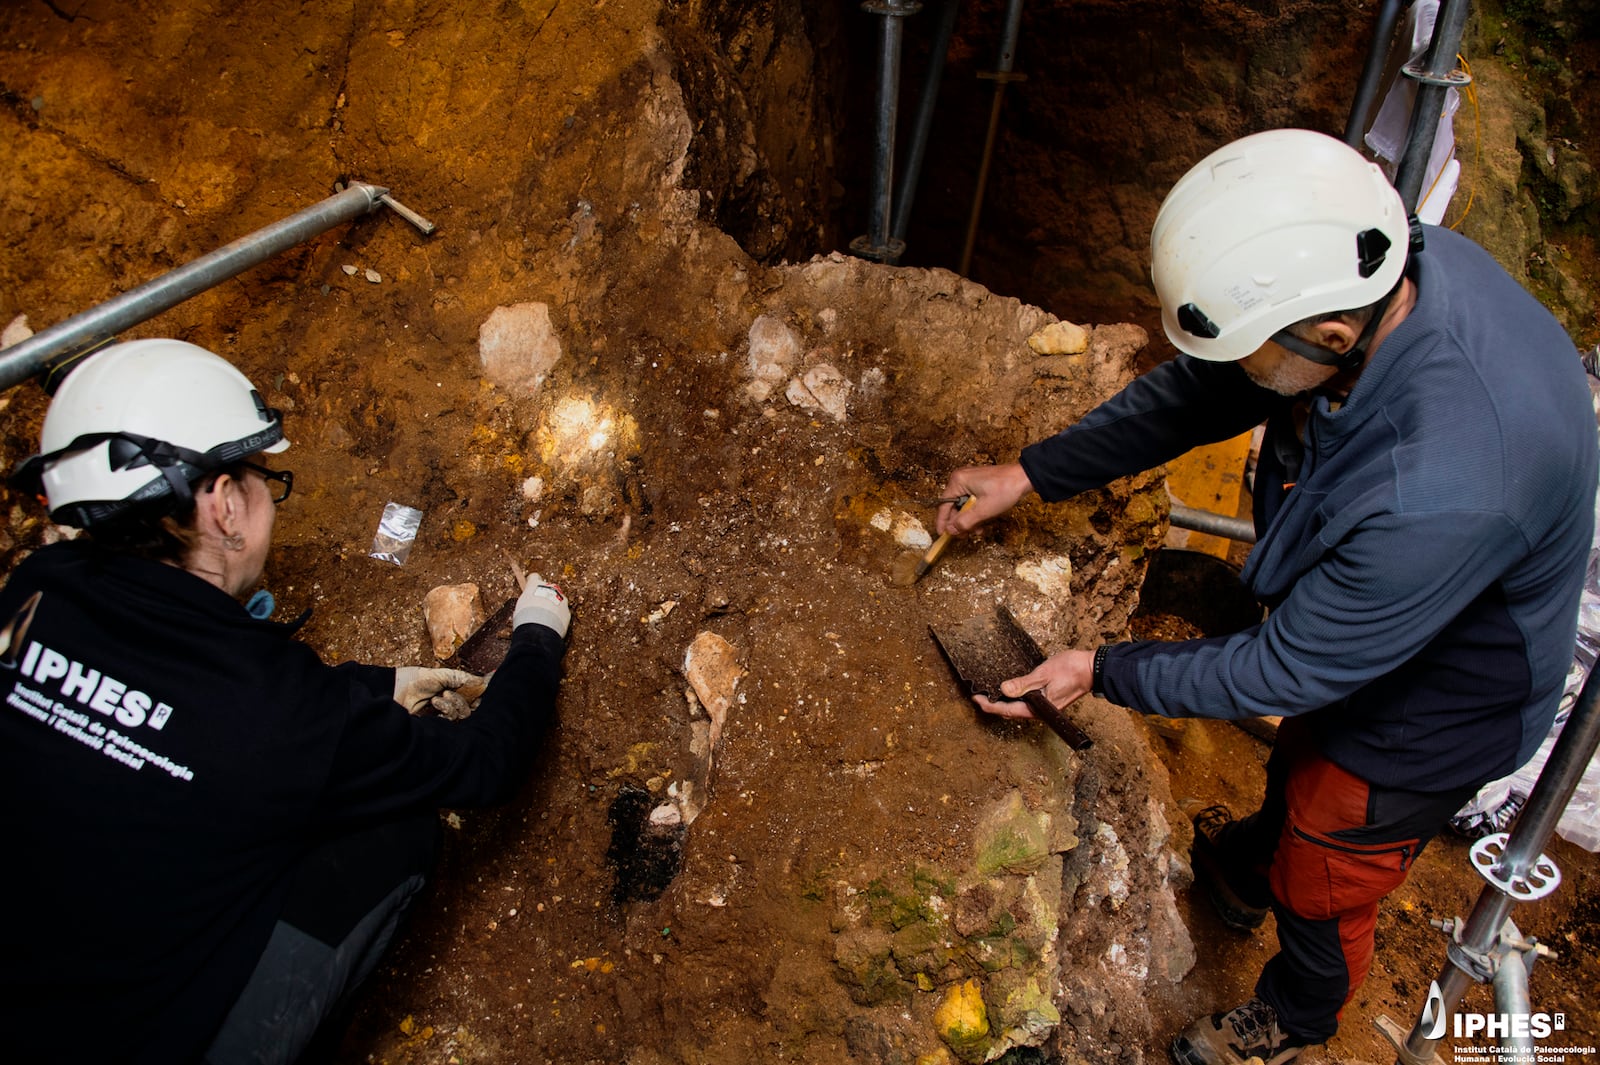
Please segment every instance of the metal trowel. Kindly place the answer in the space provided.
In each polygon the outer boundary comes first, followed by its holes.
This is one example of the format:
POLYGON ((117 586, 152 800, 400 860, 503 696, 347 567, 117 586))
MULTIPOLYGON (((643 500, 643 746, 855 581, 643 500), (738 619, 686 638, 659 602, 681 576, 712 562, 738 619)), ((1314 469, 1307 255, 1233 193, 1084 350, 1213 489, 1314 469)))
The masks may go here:
MULTIPOLYGON (((982 695, 991 700, 1010 700, 1001 691, 1002 681, 1028 674, 1047 657, 1031 637, 1003 604, 993 614, 977 616, 966 621, 938 627, 930 625, 929 630, 968 695, 982 695)), ((1038 689, 1026 693, 1022 698, 1033 714, 1051 728, 1073 750, 1082 751, 1092 746, 1093 740, 1078 728, 1038 689)))
MULTIPOLYGON (((461 669, 479 676, 485 676, 494 672, 509 650, 517 596, 509 598, 464 641, 446 665, 461 669)), ((527 572, 508 552, 506 556, 511 567, 519 592, 526 586, 527 572)))

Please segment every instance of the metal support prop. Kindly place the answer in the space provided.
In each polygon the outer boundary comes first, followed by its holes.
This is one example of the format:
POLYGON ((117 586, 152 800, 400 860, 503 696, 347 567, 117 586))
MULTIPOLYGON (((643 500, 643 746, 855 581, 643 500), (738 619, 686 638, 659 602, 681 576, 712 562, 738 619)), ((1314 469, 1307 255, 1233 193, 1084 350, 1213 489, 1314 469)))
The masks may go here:
POLYGON ((1009 82, 1026 80, 1026 76, 1012 73, 1020 29, 1023 0, 1009 0, 1002 42, 995 72, 978 75, 995 81, 995 88, 985 142, 980 160, 979 171, 958 272, 964 276, 968 274, 975 245, 988 176, 994 153, 1005 89, 1009 82))
MULTIPOLYGON (((1493 980, 1494 998, 1498 1011, 1515 1015, 1530 1013, 1529 978, 1534 956, 1510 948, 1500 957, 1493 980)), ((1532 1037, 1525 1028, 1520 1036, 1512 1029, 1501 1038, 1501 1050, 1511 1052, 1501 1058, 1506 1061, 1535 1062, 1535 1049, 1532 1037)), ((1515 932, 1514 926, 1508 921, 1506 930, 1515 932)))
POLYGON ((1456 59, 1471 0, 1441 0, 1429 48, 1421 63, 1403 66, 1402 73, 1419 82, 1410 118, 1405 148, 1399 162, 1394 183, 1408 212, 1414 212, 1420 199, 1421 187, 1433 147, 1448 88, 1467 85, 1471 78, 1456 67, 1456 59))
POLYGON ((326 230, 387 205, 427 234, 434 225, 391 199, 386 188, 356 182, 336 194, 263 229, 257 230, 177 269, 138 286, 102 304, 64 320, 0 352, 0 389, 10 388, 64 360, 162 312, 326 230))
MULTIPOLYGON (((1450 958, 1437 979, 1444 1016, 1451 1015, 1471 982, 1483 979, 1476 960, 1501 952, 1503 935, 1519 887, 1527 884, 1538 867, 1554 865, 1542 852, 1600 742, 1600 669, 1590 670, 1575 705, 1493 869, 1482 873, 1488 882, 1451 946, 1450 958)), ((1398 1065, 1432 1061, 1439 1037, 1430 1037, 1421 1014, 1399 1052, 1398 1065)))
POLYGON ((904 252, 904 242, 890 235, 894 145, 903 36, 903 19, 919 11, 922 5, 916 0, 869 0, 861 5, 864 11, 882 14, 879 65, 879 103, 874 137, 875 151, 868 233, 851 241, 850 251, 857 256, 882 262, 894 262, 904 252))
POLYGON ((1358 84, 1343 139, 1349 146, 1359 150, 1362 145, 1371 104, 1375 98, 1392 48, 1394 35, 1400 11, 1413 0, 1382 0, 1376 21, 1372 41, 1358 84))
POLYGON ((1226 538, 1245 543, 1255 543, 1257 538, 1253 523, 1246 519, 1231 517, 1174 503, 1170 507, 1169 520, 1171 525, 1188 530, 1226 538))
POLYGON ((905 167, 901 170, 893 198, 891 237, 903 243, 909 224, 909 219, 926 150, 950 43, 961 0, 943 0, 929 54, 929 61, 914 121, 905 167))

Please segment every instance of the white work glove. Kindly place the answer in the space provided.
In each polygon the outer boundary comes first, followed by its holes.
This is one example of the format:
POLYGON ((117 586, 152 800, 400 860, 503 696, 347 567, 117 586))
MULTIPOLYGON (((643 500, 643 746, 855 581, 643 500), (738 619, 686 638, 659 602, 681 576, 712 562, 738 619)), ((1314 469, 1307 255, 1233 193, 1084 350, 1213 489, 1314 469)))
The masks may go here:
POLYGON ((465 671, 453 669, 409 666, 395 668, 394 700, 409 712, 415 714, 427 708, 433 698, 448 690, 453 690, 471 686, 478 687, 481 695, 481 679, 465 671))
POLYGON ((564 638, 569 628, 571 613, 566 597, 558 586, 546 582, 537 572, 528 576, 526 585, 517 601, 513 616, 513 628, 529 623, 543 625, 564 638))

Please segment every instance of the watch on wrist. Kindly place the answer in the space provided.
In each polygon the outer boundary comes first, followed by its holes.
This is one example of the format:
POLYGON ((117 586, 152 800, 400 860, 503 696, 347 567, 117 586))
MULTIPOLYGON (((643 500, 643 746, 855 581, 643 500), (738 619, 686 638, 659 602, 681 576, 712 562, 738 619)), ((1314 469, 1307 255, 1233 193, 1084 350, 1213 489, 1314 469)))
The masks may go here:
POLYGON ((1098 697, 1104 697, 1103 674, 1104 664, 1110 645, 1102 644, 1096 650, 1093 657, 1091 693, 1098 697))

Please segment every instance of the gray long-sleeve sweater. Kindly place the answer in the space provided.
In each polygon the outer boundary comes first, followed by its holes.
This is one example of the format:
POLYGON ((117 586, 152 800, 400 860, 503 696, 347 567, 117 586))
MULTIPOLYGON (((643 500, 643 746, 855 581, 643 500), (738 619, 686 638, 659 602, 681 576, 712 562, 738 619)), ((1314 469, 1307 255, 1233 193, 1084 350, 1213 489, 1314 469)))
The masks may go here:
POLYGON ((1474 243, 1447 230, 1428 228, 1427 246, 1408 267, 1419 294, 1412 312, 1378 347, 1342 406, 1316 397, 1297 441, 1289 402, 1252 384, 1238 367, 1181 357, 1147 374, 1063 433, 1023 450, 1022 465, 1045 500, 1058 500, 1269 420, 1255 490, 1259 537, 1242 578, 1270 611, 1264 624, 1237 634, 1179 642, 1145 641, 1112 645, 1105 658, 1101 684, 1108 699, 1146 713, 1222 718, 1308 714, 1325 756, 1374 784, 1439 791, 1503 776, 1529 757, 1549 727, 1573 648, 1578 600, 1592 531, 1597 462, 1595 418, 1573 344, 1550 314, 1474 243))

